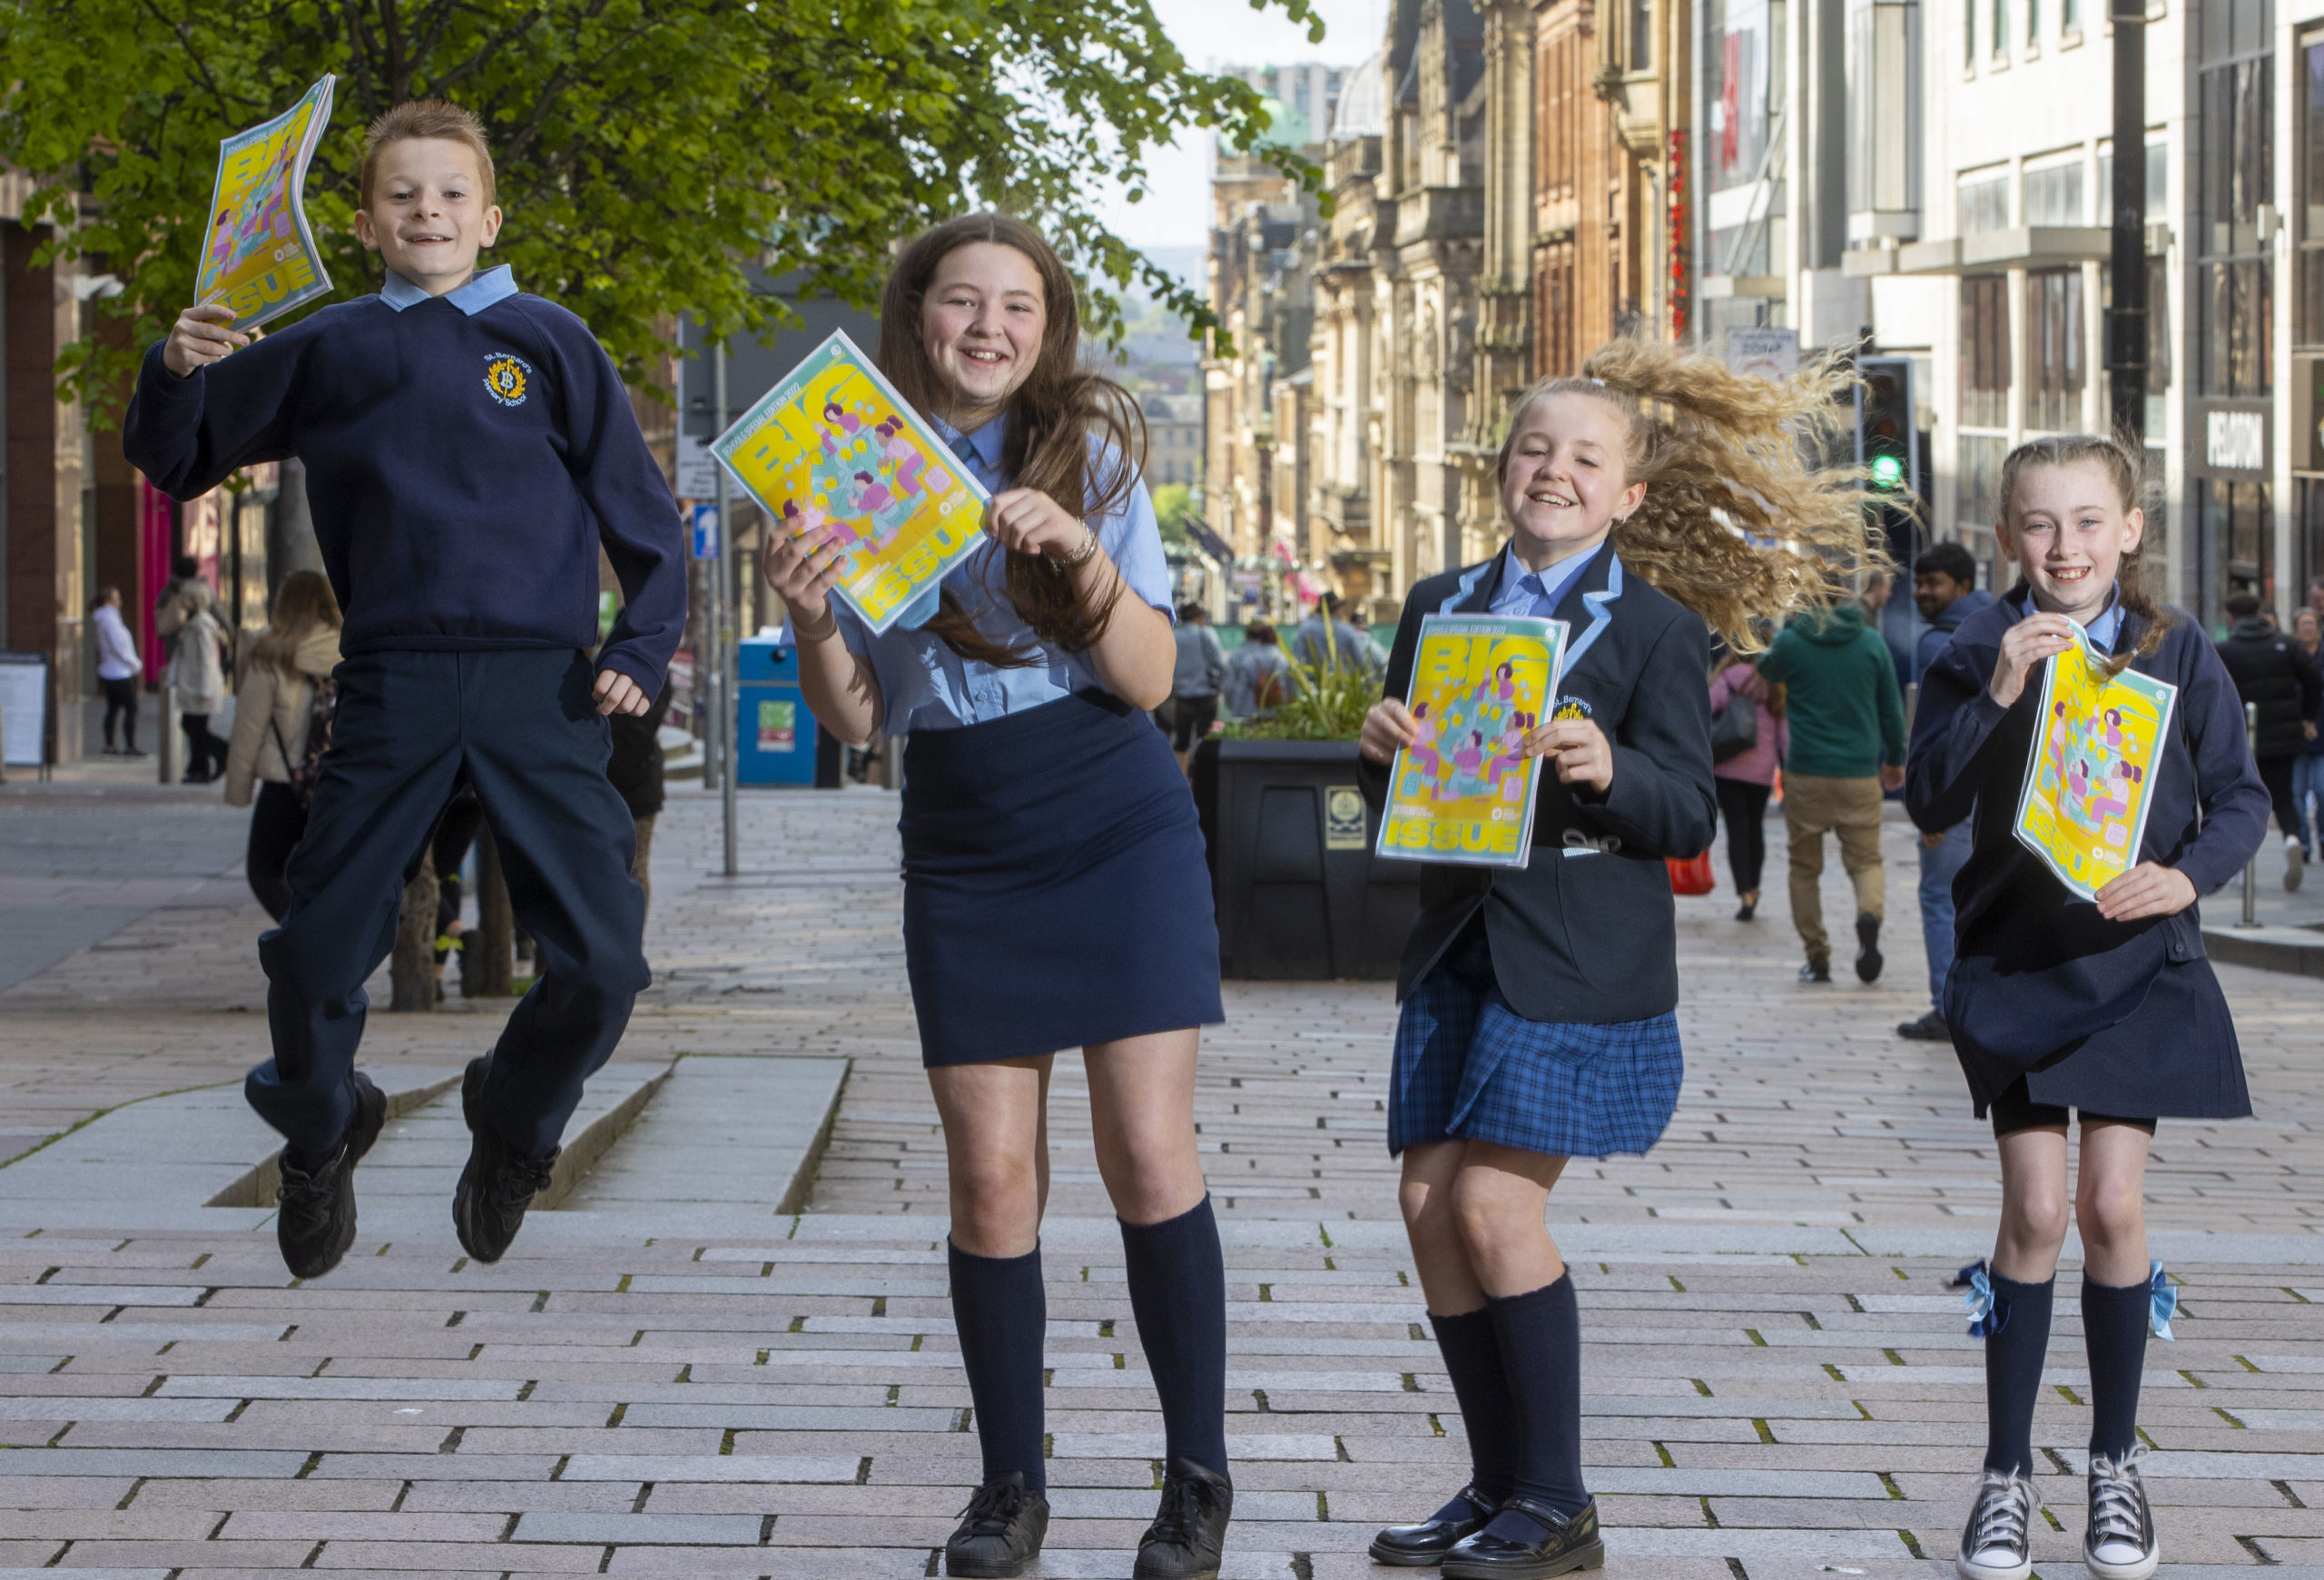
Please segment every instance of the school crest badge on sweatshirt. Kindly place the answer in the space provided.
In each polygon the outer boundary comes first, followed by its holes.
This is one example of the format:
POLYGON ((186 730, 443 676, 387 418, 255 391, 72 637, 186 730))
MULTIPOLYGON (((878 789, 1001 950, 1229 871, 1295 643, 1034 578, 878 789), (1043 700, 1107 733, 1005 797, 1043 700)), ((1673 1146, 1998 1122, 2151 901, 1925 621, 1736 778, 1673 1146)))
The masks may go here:
POLYGON ((486 354, 487 365, 484 380, 488 393, 500 405, 512 408, 523 404, 528 395, 533 370, 524 360, 510 353, 497 352, 486 354))

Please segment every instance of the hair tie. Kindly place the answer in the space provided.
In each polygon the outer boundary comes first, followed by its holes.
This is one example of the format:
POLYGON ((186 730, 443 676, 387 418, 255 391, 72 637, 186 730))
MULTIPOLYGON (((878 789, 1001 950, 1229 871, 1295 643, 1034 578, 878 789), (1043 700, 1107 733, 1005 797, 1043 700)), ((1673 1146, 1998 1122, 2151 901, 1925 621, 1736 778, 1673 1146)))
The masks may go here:
POLYGON ((2152 1330, 2156 1337, 2168 1341, 2176 1341, 2171 1325, 2178 1301, 2177 1289, 2169 1282, 2162 1260, 2152 1260, 2151 1264, 2150 1286, 2152 1330))
POLYGON ((1965 1267, 1946 1284, 1948 1289, 1965 1289, 1964 1307, 1968 1317, 1967 1336, 1973 1338, 1990 1338, 2005 1328, 2011 1308, 1992 1288, 1987 1262, 1982 1259, 1965 1267))

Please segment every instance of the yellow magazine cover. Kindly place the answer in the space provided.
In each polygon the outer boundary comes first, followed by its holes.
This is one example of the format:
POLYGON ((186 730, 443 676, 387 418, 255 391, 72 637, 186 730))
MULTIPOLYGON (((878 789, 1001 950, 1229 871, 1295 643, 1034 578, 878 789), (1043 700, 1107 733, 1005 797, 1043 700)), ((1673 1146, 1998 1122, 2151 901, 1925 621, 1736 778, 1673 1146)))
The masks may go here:
POLYGON ((2017 813, 2015 834, 2068 889, 2084 899, 2136 864, 2151 805, 2151 788, 2175 706, 2176 686, 2127 670, 2112 676, 2077 625, 2077 644, 2048 662, 2039 699, 2039 720, 2017 813))
POLYGON ((235 312, 235 327, 248 330, 331 291, 331 283, 314 244, 302 202, 303 183, 311 154, 330 118, 336 77, 326 74, 290 110, 260 125, 222 141, 212 199, 210 203, 195 294, 197 304, 223 303, 235 312))
POLYGON ((931 613, 940 581, 980 542, 988 493, 843 331, 836 331, 712 444, 713 452, 782 531, 839 546, 846 555, 835 591, 878 635, 901 620, 925 598, 931 613))
POLYGON ((1384 857, 1520 867, 1529 864, 1541 759, 1521 755, 1525 735, 1542 721, 1562 663, 1570 630, 1565 622, 1538 618, 1433 614, 1423 618, 1407 701, 1419 737, 1396 755, 1375 852, 1384 857))

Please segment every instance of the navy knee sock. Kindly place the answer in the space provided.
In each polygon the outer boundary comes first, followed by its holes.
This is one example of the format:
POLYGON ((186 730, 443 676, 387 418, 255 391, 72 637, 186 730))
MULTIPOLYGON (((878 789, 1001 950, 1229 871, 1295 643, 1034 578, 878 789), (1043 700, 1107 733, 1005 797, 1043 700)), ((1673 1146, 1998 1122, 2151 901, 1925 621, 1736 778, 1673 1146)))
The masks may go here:
POLYGON ((2120 1458, 2136 1445, 2136 1424, 2152 1294, 2147 1283, 2121 1288, 2100 1285, 2085 1275, 2082 1285, 2081 1303, 2091 1380, 2093 1419, 2089 1447, 2092 1453, 2120 1458))
MULTIPOLYGON (((1519 1433, 1515 1408, 1502 1362, 1499 1341, 1490 1312, 1483 1308, 1451 1316, 1429 1316, 1460 1408, 1472 1458, 1471 1482, 1482 1496, 1495 1505, 1507 1497, 1514 1483, 1519 1433)), ((1470 1517, 1450 1503, 1433 1518, 1470 1517)))
MULTIPOLYGON (((1570 1272, 1541 1289, 1511 1298, 1488 1298, 1487 1302, 1519 1433, 1512 1494, 1527 1496, 1570 1515, 1580 1513, 1590 1501, 1581 1476, 1579 1313, 1570 1272)), ((1492 1527, 1496 1535, 1533 1540, 1527 1527, 1538 1529, 1538 1524, 1513 1511, 1496 1516, 1492 1527)))
POLYGON ((1164 1415, 1167 1458, 1188 1458, 1223 1477, 1230 1476, 1224 1430, 1226 1331, 1223 1252, 1215 1217, 1208 1196, 1179 1217, 1149 1225, 1120 1224, 1133 1315, 1164 1415))
POLYGON ((2055 1277, 2039 1283, 2022 1283, 1987 1270, 1995 1302, 2008 1313, 1999 1331, 1988 1335, 1984 1342, 1989 1437, 1984 1467, 2029 1475, 2033 1473, 2031 1431, 2051 1325, 2055 1277))
POLYGON ((947 1240, 955 1326, 970 1388, 986 1480, 1019 1471, 1029 1490, 1045 1494, 1043 1364, 1046 1320, 1045 1295, 1039 1248, 1017 1258, 988 1258, 968 1253, 947 1240))

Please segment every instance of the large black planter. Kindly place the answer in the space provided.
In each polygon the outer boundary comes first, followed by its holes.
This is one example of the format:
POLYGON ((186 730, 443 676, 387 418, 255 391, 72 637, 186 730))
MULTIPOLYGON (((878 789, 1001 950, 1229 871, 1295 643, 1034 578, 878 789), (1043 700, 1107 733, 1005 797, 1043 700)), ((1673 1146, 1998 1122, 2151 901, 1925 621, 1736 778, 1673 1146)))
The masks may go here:
POLYGON ((1193 760, 1193 787, 1208 850, 1224 976, 1243 979, 1311 980, 1339 978, 1392 980, 1418 902, 1419 864, 1375 860, 1372 853, 1378 825, 1359 790, 1354 743, 1212 738, 1201 743, 1193 760))

